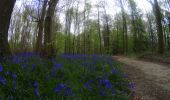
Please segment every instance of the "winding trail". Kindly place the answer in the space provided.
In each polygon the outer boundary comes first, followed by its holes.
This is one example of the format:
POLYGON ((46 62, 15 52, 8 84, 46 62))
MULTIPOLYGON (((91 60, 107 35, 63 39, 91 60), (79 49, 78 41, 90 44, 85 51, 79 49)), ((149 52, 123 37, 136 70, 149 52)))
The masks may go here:
POLYGON ((126 74, 127 73, 128 74, 130 81, 134 82, 136 86, 134 90, 133 91, 134 100, 170 100, 170 68, 167 68, 169 67, 164 65, 158 64, 151 62, 142 61, 134 59, 121 56, 114 56, 113 58, 120 62, 124 63, 126 65, 122 68, 124 68, 126 74))

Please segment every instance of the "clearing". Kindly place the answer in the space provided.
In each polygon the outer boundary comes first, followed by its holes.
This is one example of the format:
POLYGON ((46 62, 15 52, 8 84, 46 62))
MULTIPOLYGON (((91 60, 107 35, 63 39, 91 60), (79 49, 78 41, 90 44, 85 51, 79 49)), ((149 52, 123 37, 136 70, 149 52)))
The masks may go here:
POLYGON ((170 69, 168 65, 164 65, 151 62, 143 61, 134 59, 121 56, 114 56, 113 58, 120 62, 124 63, 125 65, 124 67, 125 71, 128 75, 130 80, 135 83, 136 86, 134 90, 133 97, 134 95, 134 100, 170 100, 170 69))

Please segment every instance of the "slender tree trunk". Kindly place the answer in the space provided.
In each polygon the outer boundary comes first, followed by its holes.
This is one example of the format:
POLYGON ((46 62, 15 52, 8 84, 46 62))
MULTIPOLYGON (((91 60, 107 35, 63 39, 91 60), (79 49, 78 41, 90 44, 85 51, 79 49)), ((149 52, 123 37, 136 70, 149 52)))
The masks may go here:
POLYGON ((120 2, 122 15, 123 23, 123 53, 127 53, 128 51, 128 42, 127 29, 127 23, 126 19, 125 14, 123 3, 123 1, 122 0, 118 1, 120 2))
POLYGON ((86 7, 85 9, 86 4, 86 0, 85 0, 84 13, 84 20, 83 24, 84 26, 84 34, 83 32, 84 36, 83 37, 84 39, 83 44, 84 42, 83 49, 84 47, 83 52, 85 55, 86 53, 86 34, 85 30, 86 28, 85 24, 86 20, 86 7))
POLYGON ((116 46, 117 50, 117 53, 119 53, 119 24, 117 22, 117 28, 116 26, 117 30, 117 48, 116 46))
POLYGON ((163 54, 164 52, 164 38, 163 34, 162 23, 161 24, 162 18, 160 8, 158 4, 158 1, 156 0, 154 0, 154 5, 155 11, 154 9, 155 14, 157 27, 158 37, 158 53, 163 54))
POLYGON ((0 0, 0 56, 7 56, 11 54, 11 53, 8 41, 8 28, 9 30, 11 16, 14 6, 16 0, 0 0))
POLYGON ((152 27, 152 23, 150 18, 148 14, 147 17, 149 25, 149 30, 151 38, 151 48, 152 54, 154 49, 153 47, 155 46, 153 46, 154 42, 154 35, 152 27))
POLYGON ((41 52, 42 48, 42 42, 43 38, 42 40, 43 36, 43 31, 44 23, 44 19, 45 17, 47 4, 48 0, 44 0, 43 7, 41 13, 41 17, 38 24, 38 35, 36 43, 36 52, 39 53, 41 52))
POLYGON ((102 54, 102 45, 101 36, 100 23, 100 19, 99 6, 98 7, 98 29, 99 39, 100 45, 99 43, 100 47, 99 46, 100 49, 100 54, 102 54))

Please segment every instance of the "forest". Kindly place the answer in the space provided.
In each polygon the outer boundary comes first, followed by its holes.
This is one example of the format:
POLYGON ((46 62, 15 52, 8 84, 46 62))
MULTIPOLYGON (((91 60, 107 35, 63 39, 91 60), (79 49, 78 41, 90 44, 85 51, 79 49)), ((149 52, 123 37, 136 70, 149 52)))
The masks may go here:
POLYGON ((73 99, 92 100, 153 100, 150 98, 146 99, 147 96, 156 98, 154 100, 168 100, 170 97, 170 78, 168 77, 169 73, 170 55, 170 0, 0 0, 0 99, 5 100, 21 100, 19 99, 44 100, 73 99), (157 76, 153 78, 153 84, 156 79, 159 80, 153 89, 159 88, 160 92, 152 92, 159 96, 153 94, 137 93, 137 89, 142 87, 146 85, 151 88, 146 81, 146 79, 134 81, 133 77, 138 74, 140 69, 144 71, 142 75, 146 77, 149 75, 153 75, 157 76), (165 79, 166 88, 161 87, 161 79, 165 79), (139 65, 139 69, 135 70, 139 65), (159 71, 163 76, 159 75, 159 71), (142 83, 141 87, 138 84, 142 83), (140 58, 139 62, 136 60, 140 58), (135 90, 135 97, 133 94, 135 90))

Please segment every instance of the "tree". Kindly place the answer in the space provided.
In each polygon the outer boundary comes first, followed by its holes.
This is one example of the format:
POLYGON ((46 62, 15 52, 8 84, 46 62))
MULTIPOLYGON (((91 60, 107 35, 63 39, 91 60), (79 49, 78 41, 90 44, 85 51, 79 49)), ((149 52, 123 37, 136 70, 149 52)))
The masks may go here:
POLYGON ((129 6, 131 13, 131 31, 133 34, 133 51, 136 52, 140 52, 145 50, 146 49, 145 40, 146 42, 145 37, 145 35, 143 35, 147 32, 145 32, 145 28, 143 22, 144 22, 142 18, 142 14, 140 13, 140 9, 137 8, 137 5, 135 1, 133 0, 129 0, 129 6))
POLYGON ((160 8, 158 4, 158 1, 156 0, 154 0, 154 5, 153 6, 156 19, 157 28, 158 36, 158 53, 162 54, 163 52, 164 54, 164 39, 162 25, 161 20, 162 22, 162 18, 161 14, 162 16, 160 8))
POLYGON ((98 17, 98 33, 99 39, 100 41, 99 40, 100 44, 100 54, 102 54, 102 39, 101 35, 100 22, 100 5, 99 4, 97 5, 98 15, 97 13, 98 17))
MULTIPOLYGON (((40 53, 42 49, 42 42, 43 38, 42 40, 43 36, 43 32, 44 22, 46 12, 46 8, 47 6, 48 0, 44 0, 42 9, 40 19, 39 17, 38 28, 38 34, 36 44, 36 52, 40 53)), ((40 2, 40 1, 39 0, 39 2, 40 2)))
POLYGON ((53 33, 52 35, 53 31, 52 32, 53 28, 52 30, 53 26, 53 19, 56 6, 59 0, 50 0, 48 4, 47 14, 46 15, 44 29, 44 50, 45 56, 49 57, 53 56, 54 52, 53 43, 52 37, 53 33))
POLYGON ((125 13, 123 2, 123 0, 119 0, 120 5, 121 9, 122 16, 123 22, 123 52, 127 53, 128 51, 128 42, 127 29, 127 23, 125 13))
POLYGON ((10 53, 10 48, 8 42, 8 31, 10 23, 11 16, 16 0, 0 0, 0 55, 2 56, 6 56, 10 55, 11 51, 10 53))

